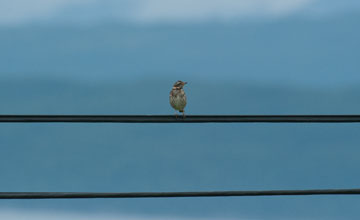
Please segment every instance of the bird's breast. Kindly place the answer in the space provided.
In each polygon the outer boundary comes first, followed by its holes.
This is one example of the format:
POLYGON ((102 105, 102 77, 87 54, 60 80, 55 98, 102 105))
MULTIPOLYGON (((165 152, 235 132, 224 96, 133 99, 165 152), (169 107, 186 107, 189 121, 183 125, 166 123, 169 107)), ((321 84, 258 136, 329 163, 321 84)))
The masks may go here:
POLYGON ((183 110, 185 108, 186 104, 186 96, 184 91, 180 90, 173 90, 170 95, 170 103, 173 108, 177 110, 183 110))

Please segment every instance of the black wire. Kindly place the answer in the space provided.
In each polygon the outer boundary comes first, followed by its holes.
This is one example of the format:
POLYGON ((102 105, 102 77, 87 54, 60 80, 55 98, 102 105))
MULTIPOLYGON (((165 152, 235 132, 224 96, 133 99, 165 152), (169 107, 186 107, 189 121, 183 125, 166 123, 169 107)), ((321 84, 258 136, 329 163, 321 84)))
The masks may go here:
POLYGON ((360 194, 360 189, 315 189, 311 190, 280 190, 258 191, 218 191, 196 192, 143 192, 121 193, 98 193, 76 192, 0 192, 0 199, 73 199, 88 198, 86 199, 95 198, 159 198, 182 197, 219 197, 252 196, 293 196, 316 195, 356 195, 360 194))
POLYGON ((179 115, 177 118, 173 115, 0 115, 0 123, 360 123, 360 115, 189 115, 184 118, 179 115))

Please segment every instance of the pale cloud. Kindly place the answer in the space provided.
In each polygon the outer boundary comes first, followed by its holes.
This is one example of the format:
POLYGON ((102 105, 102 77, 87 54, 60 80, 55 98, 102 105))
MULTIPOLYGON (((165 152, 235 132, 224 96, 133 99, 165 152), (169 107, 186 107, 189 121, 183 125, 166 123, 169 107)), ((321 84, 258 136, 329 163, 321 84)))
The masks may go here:
POLYGON ((63 22, 89 22, 119 22, 158 23, 181 22, 226 21, 263 18, 268 19, 285 17, 289 15, 298 14, 304 15, 318 13, 336 5, 336 8, 352 8, 352 5, 360 6, 355 0, 348 3, 332 0, 0 0, 0 25, 24 24, 38 22, 46 23, 63 22))
POLYGON ((266 16, 281 16, 289 14, 305 8, 310 3, 314 0, 210 0, 180 0, 141 0, 142 4, 138 4, 139 8, 134 12, 135 14, 134 18, 141 22, 182 21, 199 21, 212 19, 229 20, 240 18, 254 17, 259 16, 263 17, 266 16))
POLYGON ((88 1, 82 0, 0 0, 0 24, 13 24, 24 23, 38 20, 45 19, 52 17, 63 8, 68 7, 76 6, 80 4, 90 4, 95 2, 97 0, 86 0, 88 1))

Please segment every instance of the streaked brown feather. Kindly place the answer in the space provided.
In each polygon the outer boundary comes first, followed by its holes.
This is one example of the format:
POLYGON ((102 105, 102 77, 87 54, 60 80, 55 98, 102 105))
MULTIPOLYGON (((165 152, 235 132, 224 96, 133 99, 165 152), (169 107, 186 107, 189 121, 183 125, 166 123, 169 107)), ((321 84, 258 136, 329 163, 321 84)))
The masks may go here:
POLYGON ((183 112, 185 107, 187 103, 186 95, 183 89, 175 87, 174 86, 170 93, 170 103, 173 108, 178 111, 183 112))

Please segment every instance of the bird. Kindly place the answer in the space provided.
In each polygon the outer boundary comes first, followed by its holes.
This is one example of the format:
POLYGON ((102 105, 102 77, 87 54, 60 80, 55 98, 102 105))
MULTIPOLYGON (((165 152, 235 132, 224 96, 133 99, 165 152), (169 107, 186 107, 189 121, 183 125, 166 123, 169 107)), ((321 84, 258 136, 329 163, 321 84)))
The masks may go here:
POLYGON ((187 83, 180 80, 176 81, 178 82, 175 82, 170 93, 170 97, 169 98, 170 104, 175 110, 175 116, 177 119, 177 111, 178 111, 183 114, 183 118, 185 118, 185 114, 184 109, 187 103, 187 100, 186 95, 183 89, 183 88, 187 83))

